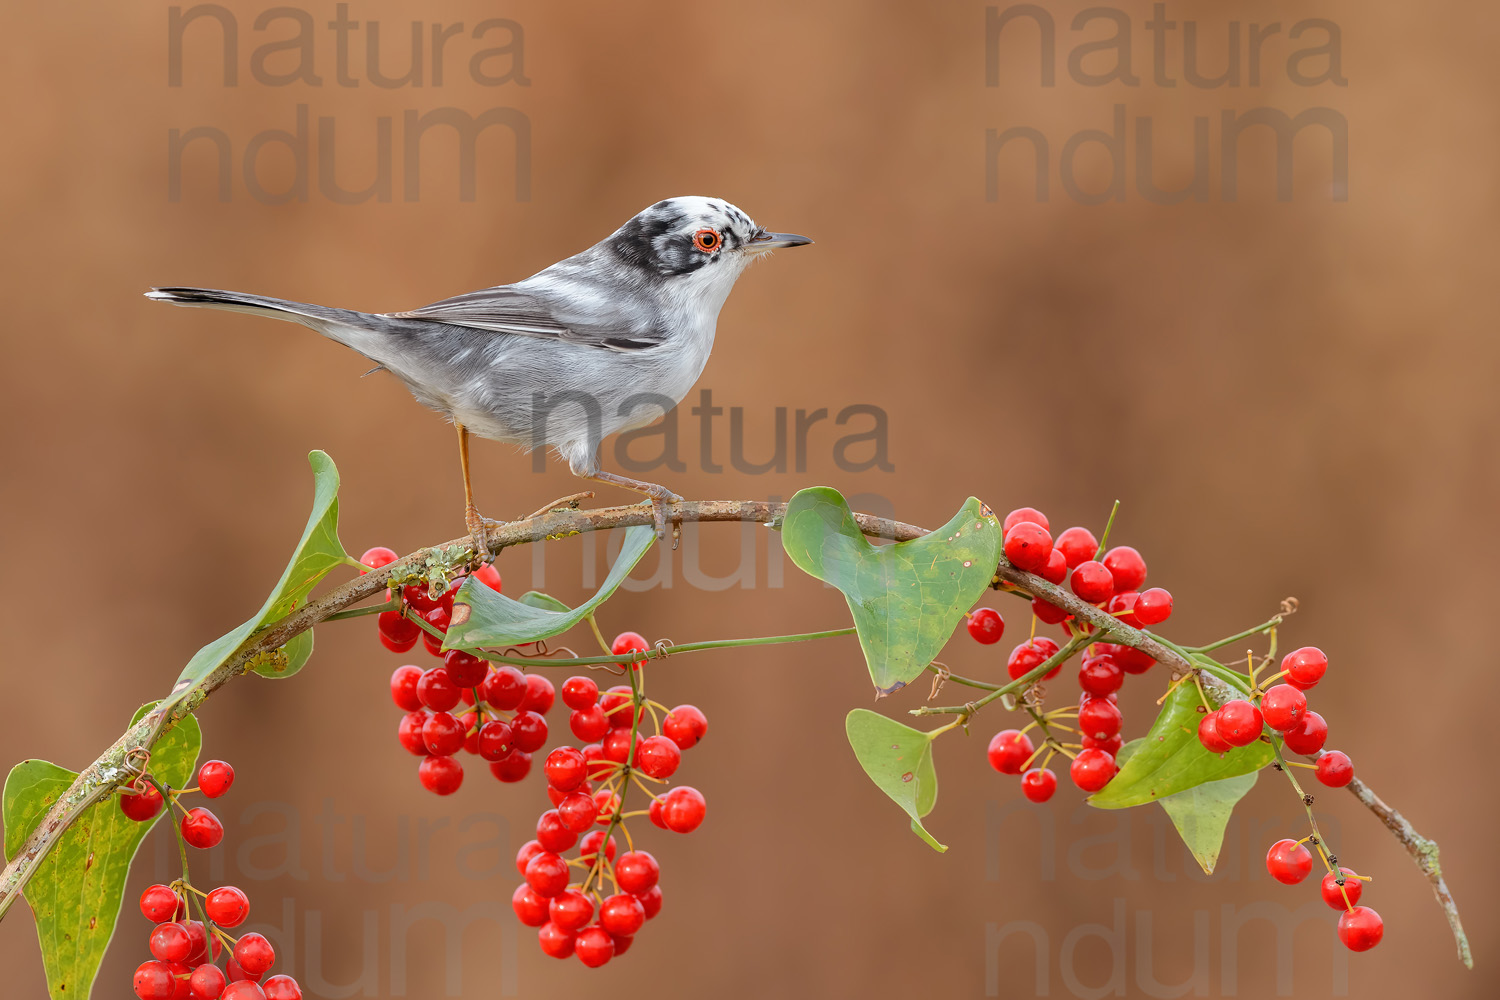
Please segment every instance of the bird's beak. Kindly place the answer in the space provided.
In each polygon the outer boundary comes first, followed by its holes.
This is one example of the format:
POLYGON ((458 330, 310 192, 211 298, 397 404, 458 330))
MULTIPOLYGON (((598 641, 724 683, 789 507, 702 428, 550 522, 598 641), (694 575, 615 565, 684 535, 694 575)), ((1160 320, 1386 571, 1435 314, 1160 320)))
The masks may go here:
POLYGON ((804 236, 794 234, 766 232, 746 243, 743 248, 746 252, 759 252, 813 244, 812 240, 804 236))

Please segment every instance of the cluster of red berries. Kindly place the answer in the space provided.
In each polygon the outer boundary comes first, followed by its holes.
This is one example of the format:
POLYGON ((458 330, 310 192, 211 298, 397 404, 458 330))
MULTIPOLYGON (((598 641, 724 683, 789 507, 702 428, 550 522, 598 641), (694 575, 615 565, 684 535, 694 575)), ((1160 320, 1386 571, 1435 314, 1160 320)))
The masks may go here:
POLYGON ((1214 753, 1223 753, 1234 747, 1245 746, 1262 738, 1263 729, 1268 728, 1279 735, 1287 749, 1302 755, 1317 755, 1316 778, 1325 785, 1336 788, 1347 786, 1354 776, 1353 764, 1347 754, 1336 750, 1323 750, 1328 732, 1327 723, 1319 713, 1309 710, 1305 692, 1317 684, 1327 669, 1328 659, 1322 650, 1309 645, 1286 655, 1281 662, 1282 671, 1267 681, 1285 676, 1285 680, 1262 691, 1258 687, 1249 699, 1234 699, 1200 719, 1198 737, 1204 747, 1214 753))
MULTIPOLYGON (((1345 867, 1334 868, 1332 861, 1323 852, 1315 837, 1306 838, 1317 846, 1328 870, 1320 884, 1321 897, 1327 905, 1342 912, 1338 922, 1337 932, 1342 943, 1352 951, 1360 952, 1368 950, 1379 944, 1383 936, 1383 920, 1375 910, 1359 904, 1366 878, 1345 867)), ((1290 885, 1301 883, 1313 870, 1313 858, 1302 840, 1282 839, 1273 844, 1267 853, 1266 864, 1268 872, 1279 882, 1290 885)))
MULTIPOLYGON (((706 798, 695 788, 681 784, 660 792, 651 791, 644 782, 666 783, 678 770, 683 752, 695 746, 707 732, 707 719, 697 707, 684 704, 668 710, 625 684, 601 693, 592 679, 573 676, 562 687, 563 701, 573 710, 572 729, 578 738, 599 740, 580 747, 562 745, 551 752, 543 765, 552 804, 538 819, 535 838, 521 847, 515 862, 524 881, 513 893, 512 906, 522 923, 537 928, 542 952, 559 959, 575 955, 588 967, 598 967, 626 951, 643 924, 659 912, 662 900, 659 863, 648 851, 631 849, 616 858, 615 828, 630 840, 626 819, 644 813, 657 828, 684 834, 697 830, 706 816, 706 798), (623 813, 624 798, 633 784, 650 794, 649 809, 623 813), (648 737, 639 732, 649 714, 659 731, 648 737), (577 858, 565 857, 576 846, 577 858)), ((615 640, 616 654, 644 649, 644 644, 631 648, 615 640)))
MULTIPOLYGON (((1090 793, 1103 789, 1118 771, 1114 759, 1123 744, 1123 721, 1117 694, 1127 674, 1143 674, 1157 661, 1129 646, 1094 642, 1079 667, 1078 678, 1081 695, 1076 711, 1064 709, 1046 713, 1044 723, 1034 722, 1022 730, 1008 729, 996 734, 988 746, 989 762, 1000 773, 1021 775, 1022 794, 1035 803, 1049 801, 1057 787, 1057 777, 1046 765, 1056 751, 1072 757, 1069 773, 1075 785, 1090 793), (1027 733, 1036 725, 1073 730, 1060 720, 1076 718, 1077 744, 1048 740, 1044 745, 1048 752, 1039 767, 1031 767, 1039 752, 1027 733)), ((1172 612, 1172 595, 1161 588, 1142 590, 1148 571, 1142 555, 1129 545, 1105 549, 1087 528, 1070 527, 1053 539, 1046 516, 1033 508, 1022 508, 1009 513, 1003 522, 1005 555, 1012 564, 1060 586, 1066 582, 1075 595, 1134 627, 1144 627, 1165 621, 1172 612)), ((1022 678, 1059 653, 1061 647, 1054 639, 1033 634, 1011 651, 1006 668, 1012 680, 1022 678)), ((970 612, 967 627, 974 640, 991 645, 1001 640, 1006 625, 1000 613, 989 607, 970 612)), ((1091 628, 1038 596, 1031 601, 1034 620, 1061 625, 1069 636, 1091 628)), ((1040 687, 1033 687, 1026 697, 1032 708, 1039 708, 1040 687)), ((1041 678, 1041 682, 1058 676, 1064 664, 1058 663, 1041 678)))
MULTIPOLYGON (((133 990, 139 1000, 302 1000, 301 988, 293 978, 281 974, 262 980, 276 961, 273 947, 263 935, 251 932, 234 939, 225 932, 244 923, 249 913, 249 897, 238 887, 224 885, 204 894, 190 884, 185 878, 170 885, 152 885, 142 893, 139 903, 141 914, 154 924, 147 940, 152 959, 140 965, 133 975, 133 990), (204 920, 190 919, 189 898, 197 896, 198 911, 204 920), (216 964, 227 945, 229 954, 223 969, 216 964)), ((222 841, 223 827, 208 809, 185 810, 180 830, 184 842, 198 848, 210 848, 222 841)), ((143 775, 138 785, 121 796, 121 807, 130 818, 143 821, 154 817, 165 802, 160 788, 143 775)), ((197 790, 214 799, 228 791, 235 776, 230 764, 214 759, 199 768, 197 790)), ((167 791, 167 796, 176 805, 178 797, 194 790, 167 791)))
MULTIPOLYGON (((531 755, 547 743, 548 727, 545 717, 555 703, 556 691, 547 678, 506 665, 498 666, 462 650, 442 651, 442 638, 450 622, 454 597, 463 580, 460 576, 436 599, 422 583, 402 587, 400 609, 381 612, 376 618, 381 643, 393 652, 407 652, 421 639, 427 651, 443 662, 426 669, 413 665, 400 665, 390 677, 391 699, 405 714, 400 721, 396 738, 405 749, 419 758, 418 776, 422 786, 439 795, 451 795, 461 787, 465 770, 457 756, 461 751, 487 762, 493 775, 502 782, 520 782, 530 771, 531 755), (429 628, 425 629, 413 620, 419 617, 429 628)), ((398 555, 388 548, 376 547, 365 552, 359 561, 372 569, 394 562, 398 555)), ((490 564, 473 573, 475 579, 500 592, 502 579, 490 564)))

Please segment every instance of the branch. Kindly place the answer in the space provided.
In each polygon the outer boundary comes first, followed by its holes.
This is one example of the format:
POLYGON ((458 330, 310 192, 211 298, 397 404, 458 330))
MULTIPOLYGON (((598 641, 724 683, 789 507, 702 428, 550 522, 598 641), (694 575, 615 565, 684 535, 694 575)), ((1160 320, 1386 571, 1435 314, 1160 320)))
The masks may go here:
MULTIPOLYGON (((0 874, 0 920, 4 916, 61 834, 85 811, 135 775, 125 766, 128 757, 140 750, 149 751, 158 739, 217 689, 245 672, 252 658, 274 650, 333 615, 387 591, 391 585, 415 580, 432 567, 455 569, 472 563, 476 557, 467 536, 411 554, 338 586, 250 637, 227 661, 209 675, 191 695, 168 711, 153 711, 125 733, 78 777, 47 813, 22 848, 0 874)), ((1002 557, 995 577, 1068 611, 1077 619, 1091 623, 1117 643, 1131 646, 1170 666, 1175 680, 1196 669, 1191 662, 1152 634, 1134 628, 1038 576, 1017 569, 1002 557)), ((491 525, 486 529, 486 541, 491 553, 513 546, 613 528, 653 524, 649 505, 637 505, 580 511, 558 508, 516 521, 491 525)), ((1472 968, 1472 959, 1455 905, 1439 870, 1437 844, 1419 835, 1407 820, 1356 779, 1347 787, 1394 833, 1431 882, 1457 939, 1461 959, 1472 968)), ((762 501, 683 501, 673 505, 673 517, 682 522, 751 522, 779 528, 787 505, 762 501)), ((857 512, 854 518, 865 535, 898 541, 911 540, 928 533, 921 527, 857 512)), ((1198 671, 1204 684, 1221 701, 1237 696, 1233 689, 1212 674, 1198 671)))

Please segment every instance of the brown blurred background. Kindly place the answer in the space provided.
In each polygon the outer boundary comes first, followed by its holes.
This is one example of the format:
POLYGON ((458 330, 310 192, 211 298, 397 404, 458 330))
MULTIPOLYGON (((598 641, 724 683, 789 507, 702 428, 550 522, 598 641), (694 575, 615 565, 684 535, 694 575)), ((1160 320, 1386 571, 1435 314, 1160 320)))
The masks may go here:
MULTIPOLYGON (((1489 621, 1496 558, 1496 12, 1483 3, 1170 4, 1165 67, 1176 87, 1154 80, 1148 3, 1124 3, 1139 85, 1079 83, 1067 59, 1079 41, 1110 36, 1108 21, 1068 28, 1082 4, 1046 4, 1056 21, 1056 84, 1041 85, 1033 24, 1006 27, 987 87, 984 4, 353 2, 348 19, 379 23, 385 75, 407 71, 411 19, 425 19, 422 86, 372 86, 360 28, 340 86, 332 3, 307 4, 319 84, 257 82, 251 53, 297 32, 290 18, 254 28, 266 5, 227 2, 238 32, 237 85, 224 86, 219 28, 205 16, 185 31, 180 86, 169 86, 169 7, 87 2, 6 6, 3 46, 8 140, 1 149, 5 318, 4 549, 13 580, 0 616, 9 710, 0 764, 34 756, 83 767, 205 642, 252 614, 281 569, 308 509, 307 450, 325 448, 341 467, 344 544, 409 549, 459 534, 461 498, 451 430, 349 352, 298 328, 242 316, 166 309, 140 297, 151 284, 201 284, 372 310, 394 310, 526 275, 597 240, 655 199, 686 192, 728 197, 765 224, 819 241, 751 270, 727 305, 703 387, 743 411, 747 458, 771 455, 777 409, 883 407, 892 471, 839 469, 831 420, 811 431, 806 471, 750 476, 728 466, 728 415, 713 430, 717 474, 702 469, 698 420, 681 412, 683 472, 657 474, 690 497, 786 497, 803 485, 831 484, 920 524, 941 524, 970 493, 1003 510, 1025 503, 1098 530, 1114 498, 1124 503, 1115 538, 1140 547, 1179 607, 1168 634, 1197 643, 1265 619, 1289 593, 1303 602, 1283 641, 1322 645, 1335 664, 1313 698, 1362 776, 1436 840, 1473 941, 1478 971, 1463 971, 1427 884, 1385 829, 1341 792, 1319 797, 1345 862, 1377 877, 1365 899, 1386 917, 1386 943, 1347 960, 1313 886, 1271 886, 1259 859, 1272 838, 1304 832, 1286 783, 1269 773, 1242 807, 1216 878, 1204 881, 1158 815, 1090 813, 1067 786, 1036 818, 983 759, 998 713, 937 745, 943 793, 929 826, 952 850, 934 855, 862 775, 843 739, 842 716, 871 692, 851 641, 674 659, 651 678, 656 697, 703 706, 713 732, 680 773, 710 797, 710 821, 692 838, 644 833, 665 868, 666 908, 626 958, 597 973, 544 959, 509 913, 512 854, 545 804, 540 785, 499 786, 478 768, 450 800, 425 794, 399 745, 385 678, 396 664, 363 621, 319 628, 315 661, 295 681, 235 683, 202 709, 206 752, 240 768, 213 877, 244 885, 312 996, 806 996, 1167 996, 1176 982, 1209 996, 1493 997, 1497 805, 1486 765, 1496 675, 1489 621), (1293 199, 1280 202, 1270 133, 1244 137, 1237 199, 1222 197, 1221 112, 1332 108, 1349 129, 1347 201, 1339 198, 1328 132, 1313 126, 1296 138, 1293 199), (419 198, 405 199, 404 114, 515 108, 530 125, 529 157, 497 126, 480 136, 473 201, 461 200, 457 143, 437 128, 424 141, 419 198), (1070 135, 1111 126, 1116 104, 1129 116, 1124 200, 1082 206, 1060 185, 1058 159, 1070 135), (242 156, 258 132, 295 129, 300 104, 309 114, 309 196, 272 205, 246 188, 242 156), (1223 72, 1231 23, 1282 24, 1263 46, 1259 85, 1193 87, 1182 74, 1184 19, 1196 20, 1202 74, 1223 72), (1166 206, 1139 194, 1136 120, 1152 121, 1156 184, 1173 189, 1192 179, 1194 115, 1209 120, 1209 198, 1166 206), (319 186, 318 118, 333 119, 338 182, 350 191, 372 183, 380 117, 393 120, 392 198, 337 204, 319 186), (1040 203, 1024 145, 1006 147, 986 199, 985 129, 1034 128, 1050 141, 1050 198, 1040 203), (1334 22, 1346 83, 1298 84, 1285 60, 1327 40, 1325 27, 1286 37, 1306 17, 1334 22), (218 128, 232 146, 231 193, 221 201, 211 139, 189 146, 172 200, 168 132, 218 128), (431 23, 461 23, 434 84, 431 23), (1120 917, 1119 952, 1078 930, 1120 917), (469 59, 510 43, 479 70, 510 82, 477 83, 469 59)), ((676 558, 671 589, 621 593, 603 624, 679 641, 840 626, 842 599, 795 573, 768 576, 765 531, 751 528, 755 586, 713 592, 684 579, 682 559, 722 577, 741 564, 735 529, 718 526, 676 558)), ((481 442, 475 484, 487 513, 514 517, 576 487, 565 471, 481 442)), ((30 915, 18 908, 0 931, 7 997, 44 995, 30 915)), ((147 935, 129 904, 95 996, 122 997, 147 935)), ((945 658, 957 671, 999 677, 1026 610, 1009 602, 1010 635, 994 650, 957 640, 945 658)), ((577 541, 547 545, 545 587, 576 600, 586 548, 577 541)), ((1144 731, 1163 678, 1146 675, 1126 691, 1127 729, 1144 731)), ((287 149, 268 144, 255 176, 272 193, 296 181, 287 149)), ((1078 185, 1103 191, 1111 165, 1097 142, 1077 151, 1078 185)), ((162 829, 145 846, 130 892, 169 873, 162 829)), ((508 550, 499 564, 514 595, 538 580, 532 553, 508 550)), ((900 713, 926 694, 910 691, 880 707, 900 713)), ((281 51, 263 69, 286 74, 297 56, 281 51)))

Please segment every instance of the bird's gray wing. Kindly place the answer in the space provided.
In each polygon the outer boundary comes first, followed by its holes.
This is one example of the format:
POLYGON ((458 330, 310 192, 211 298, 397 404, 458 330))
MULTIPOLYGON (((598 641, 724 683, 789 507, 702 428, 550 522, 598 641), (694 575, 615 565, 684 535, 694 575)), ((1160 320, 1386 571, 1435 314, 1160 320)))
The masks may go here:
POLYGON ((609 310, 585 317, 580 315, 567 316, 541 296, 512 285, 505 285, 462 294, 409 311, 387 314, 395 318, 423 320, 497 333, 553 340, 618 352, 642 350, 658 346, 666 339, 659 330, 632 323, 609 310))

